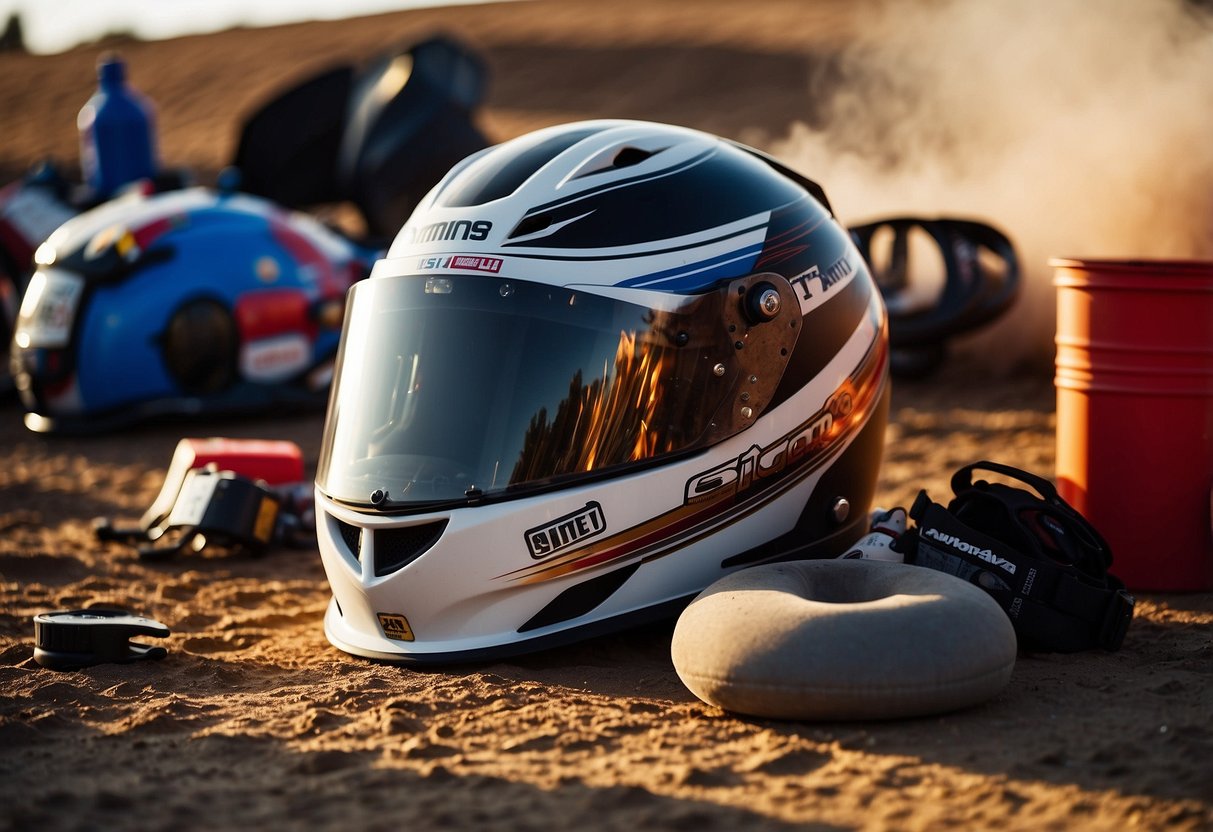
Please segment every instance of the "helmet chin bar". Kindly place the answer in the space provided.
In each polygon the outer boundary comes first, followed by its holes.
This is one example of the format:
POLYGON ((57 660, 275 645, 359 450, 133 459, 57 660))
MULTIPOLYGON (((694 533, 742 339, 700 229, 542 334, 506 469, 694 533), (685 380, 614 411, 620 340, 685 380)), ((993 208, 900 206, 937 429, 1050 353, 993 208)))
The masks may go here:
POLYGON ((772 273, 758 273, 728 282, 721 317, 721 325, 726 331, 739 360, 728 365, 718 363, 712 370, 720 376, 729 376, 730 392, 724 396, 701 442, 710 445, 736 434, 753 424, 771 402, 802 330, 802 317, 798 299, 791 285, 783 276, 772 273))

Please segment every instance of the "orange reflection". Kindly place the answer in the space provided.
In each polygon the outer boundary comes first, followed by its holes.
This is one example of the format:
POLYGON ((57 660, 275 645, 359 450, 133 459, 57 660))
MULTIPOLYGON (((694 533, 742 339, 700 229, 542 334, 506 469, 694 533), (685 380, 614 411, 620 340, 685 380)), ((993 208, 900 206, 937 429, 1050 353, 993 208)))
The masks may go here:
POLYGON ((520 457, 511 476, 511 483, 539 480, 556 474, 581 473, 621 463, 649 458, 674 449, 679 440, 669 430, 673 406, 662 380, 662 372, 670 369, 671 359, 663 348, 644 339, 634 331, 621 331, 612 368, 603 367, 603 377, 586 384, 579 370, 570 381, 568 394, 558 405, 555 416, 550 419, 546 408, 542 408, 531 418, 520 457))

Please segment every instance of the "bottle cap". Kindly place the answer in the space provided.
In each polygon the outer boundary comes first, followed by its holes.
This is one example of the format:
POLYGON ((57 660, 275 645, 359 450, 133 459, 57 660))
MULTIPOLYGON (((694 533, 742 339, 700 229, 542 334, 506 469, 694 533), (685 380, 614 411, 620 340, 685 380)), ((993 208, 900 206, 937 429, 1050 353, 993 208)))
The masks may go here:
POLYGON ((118 83, 125 81, 125 65, 119 54, 112 52, 107 52, 100 55, 97 64, 98 78, 101 82, 118 83))

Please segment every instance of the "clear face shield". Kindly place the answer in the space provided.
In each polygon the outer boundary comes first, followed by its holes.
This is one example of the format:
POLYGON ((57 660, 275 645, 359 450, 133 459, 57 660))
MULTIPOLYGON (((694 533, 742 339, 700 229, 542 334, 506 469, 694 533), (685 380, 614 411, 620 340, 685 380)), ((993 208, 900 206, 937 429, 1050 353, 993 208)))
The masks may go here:
POLYGON ((316 481, 322 492, 341 503, 408 511, 518 494, 707 447, 751 425, 771 400, 800 332, 801 312, 791 286, 779 275, 761 274, 730 281, 709 292, 688 296, 661 295, 661 309, 577 289, 478 275, 372 277, 351 291, 316 481))

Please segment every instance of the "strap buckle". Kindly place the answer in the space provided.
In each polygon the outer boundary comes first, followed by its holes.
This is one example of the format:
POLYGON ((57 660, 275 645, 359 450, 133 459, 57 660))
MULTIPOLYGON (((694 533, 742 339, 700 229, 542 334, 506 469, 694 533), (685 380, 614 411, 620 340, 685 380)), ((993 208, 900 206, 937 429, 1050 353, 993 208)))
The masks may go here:
POLYGON ((1119 649, 1122 644, 1133 616, 1135 601, 1134 596, 1124 589, 1120 587, 1111 598, 1101 624, 1098 639, 1099 646, 1107 650, 1113 651, 1119 649))

